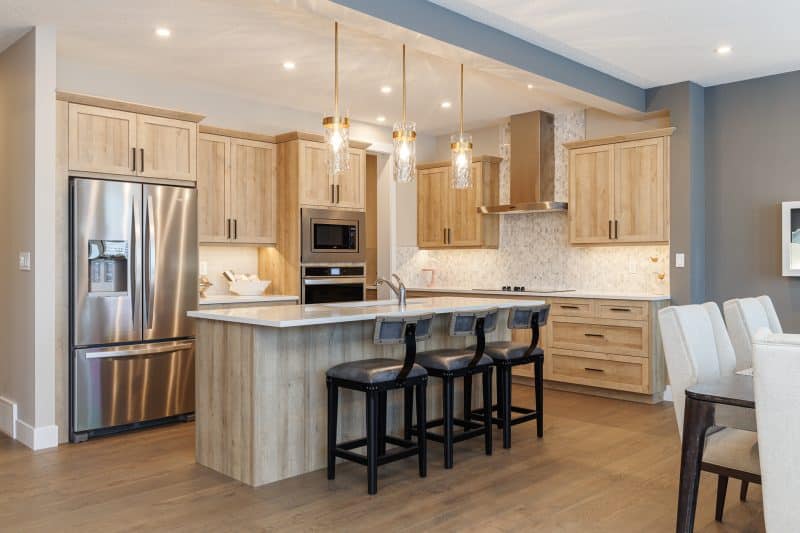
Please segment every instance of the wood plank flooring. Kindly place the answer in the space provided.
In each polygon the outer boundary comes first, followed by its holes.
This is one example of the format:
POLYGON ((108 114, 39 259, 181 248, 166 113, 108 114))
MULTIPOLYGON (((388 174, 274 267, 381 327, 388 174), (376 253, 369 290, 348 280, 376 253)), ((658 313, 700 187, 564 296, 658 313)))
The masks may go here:
MULTIPOLYGON (((253 489, 194 463, 194 424, 181 424, 110 437, 35 453, 5 437, 0 437, 0 530, 6 531, 269 531, 304 530, 374 531, 413 530, 455 531, 674 532, 680 447, 671 404, 645 405, 562 392, 546 390, 545 438, 536 440, 534 423, 513 427, 513 449, 503 451, 496 431, 494 456, 483 456, 481 438, 457 444, 454 470, 444 471, 440 445, 430 442, 428 478, 418 479, 415 458, 380 467, 378 495, 367 497, 365 468, 349 463, 338 466, 336 481, 328 482, 323 470, 253 489)), ((738 501, 739 482, 730 482, 723 525, 713 521, 716 477, 703 473, 696 530, 706 532, 760 532, 764 530, 760 486, 751 486, 748 503, 738 501)), ((532 389, 519 386, 514 389, 515 404, 532 405, 532 389)))

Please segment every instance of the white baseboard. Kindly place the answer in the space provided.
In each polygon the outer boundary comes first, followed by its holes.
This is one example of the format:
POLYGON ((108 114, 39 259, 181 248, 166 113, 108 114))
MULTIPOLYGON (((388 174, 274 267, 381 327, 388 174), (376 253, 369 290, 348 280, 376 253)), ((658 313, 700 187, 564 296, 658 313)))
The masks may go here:
POLYGON ((54 425, 34 427, 20 419, 16 420, 16 437, 19 441, 35 451, 58 446, 58 426, 54 425))
POLYGON ((670 385, 666 385, 663 397, 663 401, 667 401, 671 402, 673 401, 673 397, 672 390, 670 385))
POLYGON ((2 397, 0 397, 0 432, 4 433, 15 439, 16 437, 17 405, 15 402, 2 397))

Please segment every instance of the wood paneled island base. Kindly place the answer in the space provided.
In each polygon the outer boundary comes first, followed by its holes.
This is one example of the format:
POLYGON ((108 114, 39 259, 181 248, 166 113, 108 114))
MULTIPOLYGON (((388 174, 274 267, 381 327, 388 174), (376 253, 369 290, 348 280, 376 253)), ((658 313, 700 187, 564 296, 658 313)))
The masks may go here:
MULTIPOLYGON (((326 467, 326 370, 339 363, 378 357, 403 358, 403 345, 373 345, 374 318, 355 317, 350 311, 339 323, 281 326, 257 325, 254 317, 261 311, 277 316, 282 310, 298 312, 313 306, 287 306, 278 308, 190 312, 197 320, 196 389, 196 458, 198 463, 252 486, 258 486, 326 467), (244 313, 243 324, 231 315, 244 313)), ((507 307, 524 303, 505 299, 427 298, 431 305, 409 305, 407 314, 435 313, 433 337, 419 345, 420 350, 448 347, 464 347, 475 339, 449 337, 446 311, 493 306, 501 307, 497 330, 486 340, 510 340, 510 332, 506 327, 507 307)), ((342 390, 340 394, 338 442, 365 436, 365 410, 363 394, 342 390)), ((387 429, 393 434, 398 434, 402 420, 402 391, 391 391, 389 395, 387 429)), ((438 379, 430 379, 428 389, 428 419, 441 416, 441 387, 438 379)), ((369 310, 377 315, 398 310, 396 306, 382 306, 369 310)), ((481 406, 478 379, 473 394, 474 407, 481 406)), ((456 389, 457 415, 462 413, 461 391, 456 389)), ((430 454, 430 461, 440 461, 438 454, 430 454)), ((542 304, 541 300, 530 300, 531 305, 542 304)))

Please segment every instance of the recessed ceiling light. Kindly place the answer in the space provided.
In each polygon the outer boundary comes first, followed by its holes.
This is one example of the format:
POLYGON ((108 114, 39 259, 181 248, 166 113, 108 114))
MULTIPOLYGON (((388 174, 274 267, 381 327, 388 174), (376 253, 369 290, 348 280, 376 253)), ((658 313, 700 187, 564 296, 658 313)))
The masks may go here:
POLYGON ((377 121, 382 123, 386 121, 386 117, 382 115, 378 116, 376 118, 377 121))
POLYGON ((452 103, 449 101, 443 101, 441 104, 441 108, 446 109, 448 109, 452 107, 452 103))
POLYGON ((161 38, 169 38, 171 35, 171 31, 169 28, 165 27, 158 27, 155 31, 156 36, 160 37, 161 38))
POLYGON ((534 85, 529 83, 528 85, 527 83, 527 89, 531 90, 534 89, 534 85))
POLYGON ((717 54, 722 55, 726 55, 731 53, 732 49, 733 48, 729 45, 722 45, 718 47, 715 50, 717 54))
POLYGON ((296 68, 296 64, 292 61, 284 61, 283 66, 284 70, 290 71, 295 69, 296 68))
POLYGON ((382 86, 380 90, 383 94, 389 94, 392 92, 392 88, 390 86, 386 85, 384 86, 382 86))

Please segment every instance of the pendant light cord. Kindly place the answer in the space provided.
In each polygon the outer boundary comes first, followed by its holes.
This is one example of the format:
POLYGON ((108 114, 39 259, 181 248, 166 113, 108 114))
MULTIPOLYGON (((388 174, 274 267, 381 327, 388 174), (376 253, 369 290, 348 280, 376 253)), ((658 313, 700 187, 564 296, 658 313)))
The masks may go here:
POLYGON ((406 116, 406 46, 404 43, 402 46, 402 81, 403 85, 402 90, 402 116, 403 128, 405 128, 406 116))
POLYGON ((464 66, 465 65, 461 64, 460 71, 460 137, 463 137, 463 128, 464 106, 464 66))
POLYGON ((334 32, 335 41, 334 52, 334 119, 337 125, 339 121, 339 89, 338 66, 338 54, 339 38, 338 21, 335 21, 334 32))

